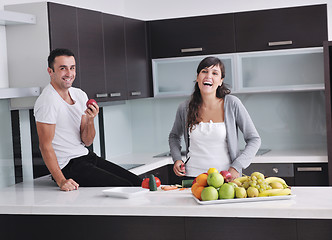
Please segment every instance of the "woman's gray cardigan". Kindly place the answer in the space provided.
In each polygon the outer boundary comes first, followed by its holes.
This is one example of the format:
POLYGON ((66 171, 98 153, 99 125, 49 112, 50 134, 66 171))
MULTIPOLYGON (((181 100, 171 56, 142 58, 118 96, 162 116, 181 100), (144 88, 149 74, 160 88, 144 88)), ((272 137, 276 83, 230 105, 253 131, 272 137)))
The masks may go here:
MULTIPOLYGON (((241 174, 242 170, 248 167, 255 156, 261 144, 261 139, 247 111, 244 106, 238 98, 232 95, 226 95, 224 99, 224 118, 226 129, 226 136, 229 154, 231 159, 231 167, 235 168, 241 174), (244 151, 240 153, 238 146, 238 128, 242 131, 246 145, 244 151)), ((186 125, 187 114, 189 101, 187 100, 179 105, 173 127, 169 135, 169 143, 171 155, 174 162, 177 160, 181 160, 181 138, 183 134, 186 146, 186 151, 188 154, 189 142, 189 137, 186 125)))

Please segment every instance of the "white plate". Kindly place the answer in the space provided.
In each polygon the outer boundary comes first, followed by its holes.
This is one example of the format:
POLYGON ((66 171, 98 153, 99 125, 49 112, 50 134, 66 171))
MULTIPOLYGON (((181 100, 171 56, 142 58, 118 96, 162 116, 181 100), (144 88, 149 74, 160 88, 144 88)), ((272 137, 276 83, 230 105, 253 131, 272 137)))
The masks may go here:
POLYGON ((108 196, 112 197, 125 198, 129 198, 141 196, 141 195, 146 193, 149 192, 149 189, 147 189, 140 187, 115 187, 105 190, 103 190, 103 193, 108 196))
POLYGON ((223 199, 207 201, 201 201, 195 197, 193 196, 197 203, 204 205, 214 204, 233 203, 253 202, 259 201, 263 201, 282 200, 288 200, 293 198, 297 195, 287 195, 283 196, 277 196, 263 197, 245 198, 224 199, 223 199))

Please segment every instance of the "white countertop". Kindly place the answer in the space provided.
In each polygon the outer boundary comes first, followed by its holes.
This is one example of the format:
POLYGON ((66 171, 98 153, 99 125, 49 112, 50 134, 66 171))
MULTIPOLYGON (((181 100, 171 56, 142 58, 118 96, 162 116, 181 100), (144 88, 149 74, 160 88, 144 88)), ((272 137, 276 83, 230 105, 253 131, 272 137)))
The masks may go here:
POLYGON ((55 183, 51 181, 49 175, 30 182, 21 183, 7 188, 0 189, 0 214, 65 215, 101 215, 124 216, 174 216, 207 217, 281 218, 326 219, 332 219, 332 187, 293 187, 291 192, 295 195, 294 199, 274 201, 218 204, 210 205, 200 205, 193 198, 189 189, 182 191, 165 191, 149 192, 137 198, 125 199, 109 197, 104 195, 102 190, 109 189, 108 187, 93 188, 83 188, 70 192, 61 192, 55 183))

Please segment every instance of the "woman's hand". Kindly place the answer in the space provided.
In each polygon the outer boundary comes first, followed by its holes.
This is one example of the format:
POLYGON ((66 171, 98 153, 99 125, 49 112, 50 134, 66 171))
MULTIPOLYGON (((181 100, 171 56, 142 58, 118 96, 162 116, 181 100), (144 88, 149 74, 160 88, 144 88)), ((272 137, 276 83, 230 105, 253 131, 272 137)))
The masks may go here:
POLYGON ((183 161, 181 160, 177 160, 174 164, 173 169, 174 173, 178 176, 185 176, 185 165, 183 161))
POLYGON ((230 167, 228 171, 230 172, 232 176, 232 180, 234 180, 234 179, 239 177, 240 174, 239 173, 235 168, 231 167, 230 167))

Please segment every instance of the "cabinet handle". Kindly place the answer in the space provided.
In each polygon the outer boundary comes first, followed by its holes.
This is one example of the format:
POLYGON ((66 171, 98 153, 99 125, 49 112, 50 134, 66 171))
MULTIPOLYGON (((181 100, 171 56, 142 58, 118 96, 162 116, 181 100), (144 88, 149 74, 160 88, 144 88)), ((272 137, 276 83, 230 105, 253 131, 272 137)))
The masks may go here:
POLYGON ((279 170, 280 169, 276 168, 271 169, 273 170, 273 172, 277 174, 279 171, 279 170))
POLYGON ((322 171, 322 167, 297 167, 297 171, 300 172, 320 172, 322 171))
POLYGON ((121 93, 119 92, 115 92, 117 93, 110 93, 110 97, 120 97, 121 95, 121 93))
POLYGON ((141 94, 141 92, 139 91, 133 91, 135 92, 131 92, 131 96, 140 96, 141 94))
POLYGON ((108 97, 108 94, 106 93, 97 93, 96 96, 98 98, 103 98, 108 97))
POLYGON ((199 52, 203 51, 203 48, 188 48, 184 49, 181 49, 181 52, 184 53, 195 52, 199 52))
POLYGON ((279 41, 275 42, 268 42, 268 46, 278 46, 287 45, 291 45, 294 43, 291 41, 279 41))

